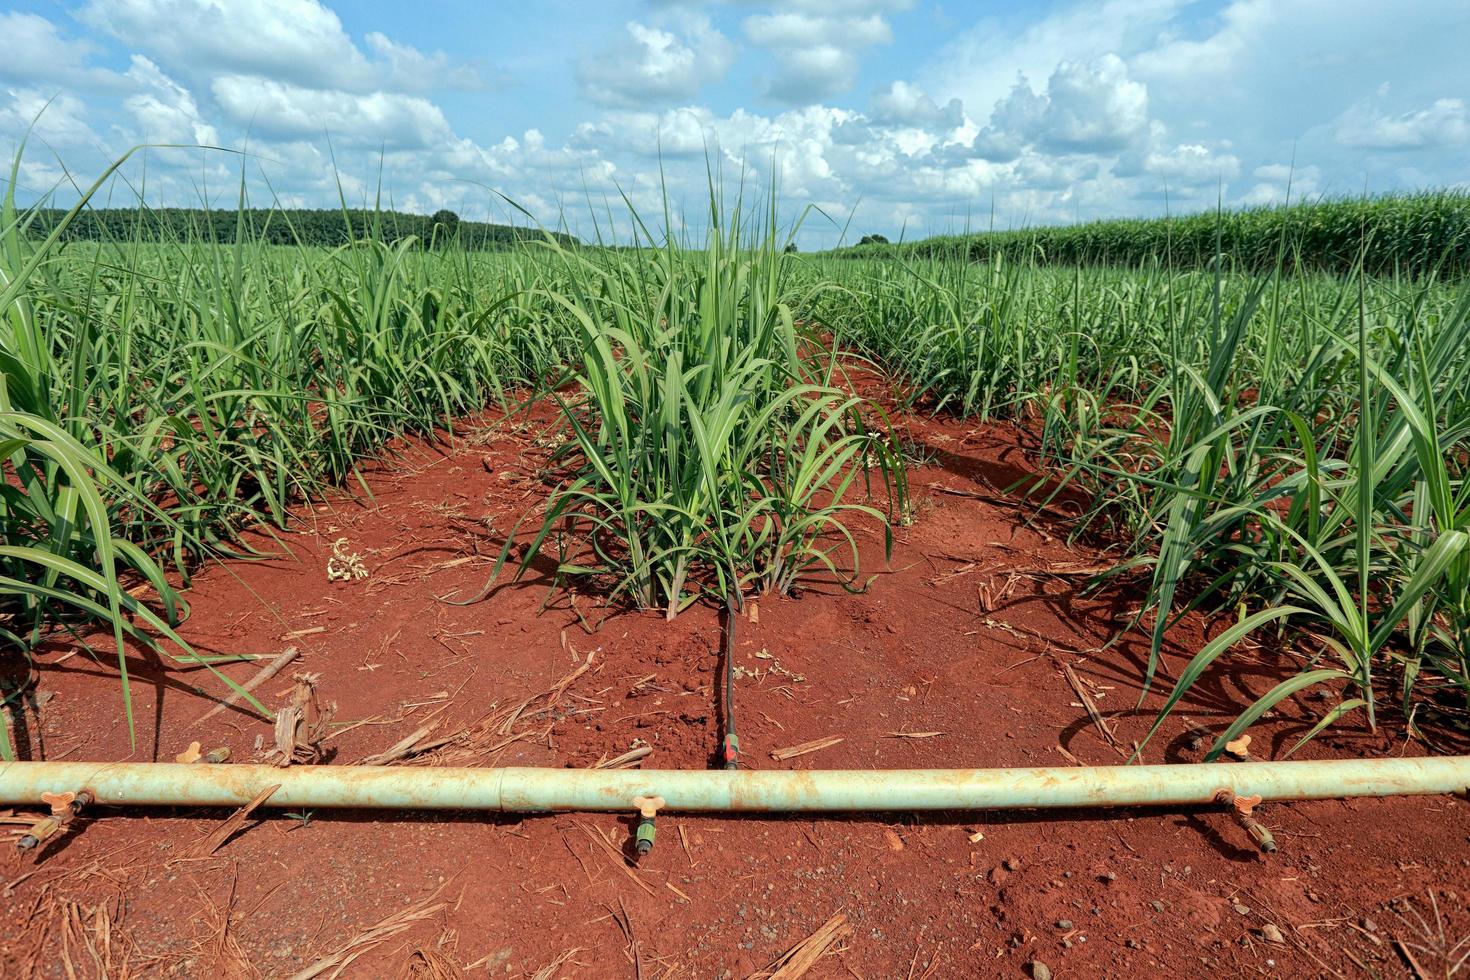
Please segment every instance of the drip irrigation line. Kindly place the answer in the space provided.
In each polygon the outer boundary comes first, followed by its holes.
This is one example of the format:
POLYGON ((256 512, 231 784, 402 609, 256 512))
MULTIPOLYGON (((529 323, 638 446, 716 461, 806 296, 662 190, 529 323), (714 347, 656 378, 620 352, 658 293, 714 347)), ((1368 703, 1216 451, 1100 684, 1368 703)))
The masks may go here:
POLYGON ((725 673, 723 689, 725 734, 722 746, 722 757, 725 770, 735 770, 739 768, 739 744, 736 728, 734 706, 734 663, 736 632, 737 592, 726 593, 725 620, 722 643, 725 673))

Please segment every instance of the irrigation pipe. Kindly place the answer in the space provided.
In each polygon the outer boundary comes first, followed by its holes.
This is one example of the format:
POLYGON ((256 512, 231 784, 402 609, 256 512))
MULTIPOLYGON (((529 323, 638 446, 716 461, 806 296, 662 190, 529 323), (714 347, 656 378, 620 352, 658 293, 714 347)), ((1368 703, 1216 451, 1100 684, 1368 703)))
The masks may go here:
POLYGON ((721 757, 724 769, 732 771, 740 768, 739 762, 740 750, 734 715, 734 689, 735 675, 734 664, 736 637, 737 592, 727 593, 725 608, 725 626, 722 639, 722 655, 724 663, 723 702, 723 720, 725 733, 721 746, 721 757))
POLYGON ((241 806, 272 786, 279 786, 264 803, 272 807, 419 810, 439 809, 508 812, 573 811, 628 812, 639 808, 634 798, 659 799, 663 810, 717 812, 835 812, 1008 809, 1213 804, 1226 792, 1242 797, 1259 796, 1268 801, 1457 793, 1470 788, 1470 757, 1455 757, 1123 766, 938 770, 691 771, 671 770, 587 770, 544 768, 441 768, 346 766, 197 765, 165 763, 12 762, 0 764, 0 804, 42 804, 42 794, 87 792, 95 805, 241 806))

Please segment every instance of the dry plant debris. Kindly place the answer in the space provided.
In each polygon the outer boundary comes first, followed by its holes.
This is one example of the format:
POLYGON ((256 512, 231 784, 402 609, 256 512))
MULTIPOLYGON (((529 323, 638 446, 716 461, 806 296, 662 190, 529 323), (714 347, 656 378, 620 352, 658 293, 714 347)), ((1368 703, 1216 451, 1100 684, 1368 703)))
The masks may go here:
POLYGON ((354 936, 334 952, 319 959, 305 969, 293 975, 289 980, 307 980, 327 974, 332 978, 340 976, 354 961, 377 945, 423 921, 431 918, 445 908, 447 903, 435 900, 437 896, 436 894, 392 914, 354 936))
POLYGON ((582 951, 582 947, 574 947, 564 951, 553 960, 538 970, 533 976, 532 980, 551 980, 556 976, 563 965, 578 953, 582 951))
POLYGON ((212 831, 196 842, 187 853, 187 857, 200 858, 211 856, 241 829, 254 811, 268 800, 281 785, 276 784, 266 788, 224 820, 212 831))
POLYGON ((1073 668, 1070 664, 1063 664, 1063 671, 1068 682, 1075 692, 1093 724, 1103 738, 1106 743, 1122 754, 1122 750, 1118 745, 1116 738, 1107 725, 1104 719, 1073 668))
POLYGON ((844 741, 844 737, 836 736, 829 736, 788 747, 770 751, 771 758, 776 761, 781 761, 816 752, 836 745, 844 741))
POLYGON ((326 572, 328 581, 352 581, 367 578, 370 573, 359 554, 347 551, 348 541, 346 537, 335 539, 332 548, 332 554, 327 561, 326 572))
POLYGON ((294 674, 295 685, 288 703, 277 712, 274 730, 275 745, 264 757, 282 767, 294 764, 311 764, 321 761, 324 755, 321 744, 328 733, 331 720, 337 708, 333 701, 323 705, 317 695, 316 683, 320 675, 311 673, 294 674))
POLYGON ((270 662, 257 674, 241 686, 241 690, 232 692, 213 708, 195 721, 196 726, 236 703, 242 698, 244 693, 250 693, 274 676, 287 665, 297 658, 299 652, 297 647, 290 646, 270 662))
POLYGON ((132 943, 121 927, 126 907, 121 898, 105 898, 86 904, 72 898, 57 896, 49 883, 39 892, 24 920, 23 944, 0 943, 10 975, 29 977, 63 976, 70 980, 86 977, 115 978, 125 980, 134 976, 132 943))
POLYGON ((638 767, 642 760, 651 754, 653 750, 651 746, 641 745, 610 759, 605 757, 587 768, 607 770, 638 767))
POLYGON ((462 966, 455 957, 458 951, 458 936, 455 931, 445 929, 431 946, 417 945, 397 974, 396 980, 465 980, 471 976, 474 965, 462 966))
MULTIPOLYGON (((463 765, 492 765, 507 748, 520 741, 548 739, 556 718, 557 711, 568 688, 595 665, 597 651, 593 650, 569 673, 550 689, 530 696, 517 703, 493 710, 480 721, 472 726, 438 740, 431 746, 418 745, 414 747, 413 762, 452 766, 463 765)), ((568 651, 575 657, 580 656, 566 643, 568 651)))
POLYGON ((793 946, 766 969, 751 975, 747 980, 796 980, 804 975, 841 940, 852 934, 852 927, 848 925, 844 914, 840 912, 833 914, 825 923, 810 935, 793 946))

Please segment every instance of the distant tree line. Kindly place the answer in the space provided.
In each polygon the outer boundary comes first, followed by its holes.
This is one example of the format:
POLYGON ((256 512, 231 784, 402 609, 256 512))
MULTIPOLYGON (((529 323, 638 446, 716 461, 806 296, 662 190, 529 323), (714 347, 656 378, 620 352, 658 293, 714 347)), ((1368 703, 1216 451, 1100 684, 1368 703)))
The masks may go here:
POLYGON ((1220 256, 1228 267, 1260 271, 1276 267, 1346 273, 1361 267, 1370 274, 1436 274, 1456 277, 1470 274, 1470 192, 1450 190, 1358 198, 1326 199, 1287 206, 1272 206, 1162 218, 1105 220, 1079 224, 935 237, 888 245, 881 234, 865 235, 856 246, 836 253, 868 258, 885 255, 913 257, 965 256, 975 262, 998 258, 1045 263, 1135 265, 1153 263, 1176 267, 1205 267, 1220 256))
MULTIPOLYGON (((334 247, 365 238, 394 242, 414 237, 426 247, 453 244, 470 249, 495 249, 544 238, 539 229, 460 219, 453 211, 442 210, 430 216, 395 211, 282 209, 212 210, 185 208, 133 208, 83 210, 63 232, 63 241, 148 241, 233 243, 242 230, 247 240, 271 244, 334 247)), ((60 209, 40 209, 30 227, 31 235, 44 238, 67 213, 60 209)), ((551 233, 563 245, 579 245, 574 235, 551 233)))

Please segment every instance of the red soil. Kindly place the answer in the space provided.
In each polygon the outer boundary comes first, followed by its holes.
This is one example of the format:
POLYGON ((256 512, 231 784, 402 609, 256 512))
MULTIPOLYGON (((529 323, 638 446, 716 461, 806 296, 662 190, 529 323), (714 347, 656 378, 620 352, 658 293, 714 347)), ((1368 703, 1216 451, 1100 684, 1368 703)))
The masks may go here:
MULTIPOLYGON (((120 972, 285 976, 311 964, 394 913, 445 903, 350 963, 346 976, 447 975, 445 963, 490 976, 747 976, 842 911, 853 929, 810 976, 1028 976, 1039 960, 1057 977, 1118 975, 1129 969, 1169 975, 1409 975, 1406 953, 1428 974, 1445 975, 1444 951, 1470 931, 1470 806, 1449 797, 1265 805, 1260 812, 1281 848, 1264 858, 1235 823, 1217 809, 812 817, 663 817, 657 849, 634 869, 615 854, 631 833, 626 816, 316 812, 309 821, 265 810, 209 859, 184 856, 226 813, 177 810, 94 810, 75 832, 32 853, 0 852, 0 970, 6 975, 120 972)), ((577 666, 567 648, 599 655, 557 706, 498 756, 464 749, 458 762, 584 766, 646 743, 648 768, 706 767, 716 747, 717 611, 699 606, 671 621, 549 591, 545 566, 465 607, 437 598, 478 592, 505 531, 546 493, 535 473, 546 457, 542 427, 487 424, 445 451, 411 443, 368 475, 374 499, 344 499, 302 514, 299 530, 257 543, 279 557, 209 566, 196 577, 185 635, 200 651, 274 653, 293 642, 341 721, 374 720, 327 742, 339 764, 382 751, 433 718, 432 738, 452 734, 553 685, 577 666), (345 537, 371 573, 365 580, 327 583, 325 568, 334 540, 345 537)), ((736 709, 746 764, 756 768, 977 767, 1123 763, 1083 712, 1061 669, 1071 663, 1126 746, 1145 732, 1162 694, 1134 711, 1147 638, 1136 631, 1105 647, 1139 599, 1123 585, 1083 598, 1081 572, 1107 558, 1064 542, 1065 527, 1002 495, 1029 468, 1024 434, 1011 427, 909 418, 908 435, 931 459, 912 473, 918 520, 899 530, 891 563, 871 528, 863 551, 872 587, 858 596, 816 584, 795 598, 762 598, 757 622, 739 621, 736 709), (781 763, 768 753, 829 735, 843 742, 781 763)), ((221 687, 208 674, 132 659, 138 747, 131 752, 106 642, 95 660, 68 642, 40 659, 43 706, 29 733, 51 760, 171 759, 195 739, 248 761, 268 724, 235 709, 196 725, 221 687)), ((1285 653, 1241 649, 1203 683, 1144 753, 1146 761, 1195 761, 1185 717, 1216 732, 1295 664, 1285 653)), ((1350 722, 1303 751, 1305 758, 1417 752, 1399 731, 1369 736, 1350 722)), ((1278 758, 1323 707, 1291 701, 1254 731, 1256 755, 1278 758)), ((1173 632, 1166 666, 1172 674, 1209 629, 1193 618, 1173 632)), ((268 705, 283 703, 291 669, 258 692, 268 705)), ((456 762, 453 746, 423 761, 456 762)))

